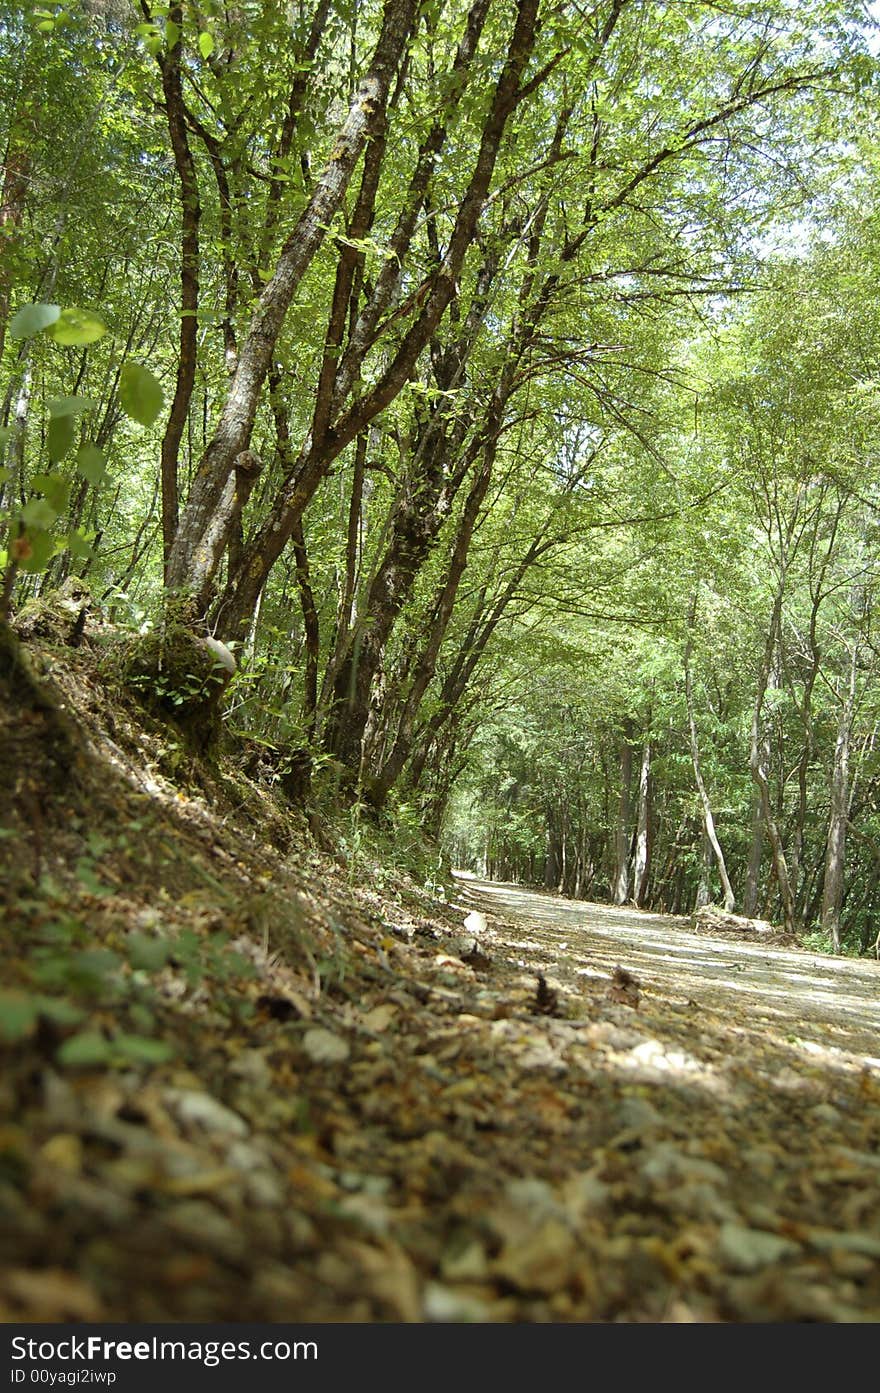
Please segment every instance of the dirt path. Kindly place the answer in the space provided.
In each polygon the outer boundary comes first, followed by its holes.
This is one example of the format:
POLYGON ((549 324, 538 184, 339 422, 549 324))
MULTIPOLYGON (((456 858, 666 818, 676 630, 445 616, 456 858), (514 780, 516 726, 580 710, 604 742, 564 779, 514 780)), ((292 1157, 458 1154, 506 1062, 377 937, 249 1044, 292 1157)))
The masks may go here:
POLYGON ((688 920, 631 909, 544 895, 512 885, 487 882, 459 873, 465 900, 485 912, 503 916, 509 927, 503 935, 506 948, 523 963, 555 976, 576 988, 579 979, 607 978, 618 963, 636 974, 647 994, 658 993, 726 1013, 743 1026, 805 1041, 864 1059, 864 1063, 880 1068, 880 962, 835 958, 750 941, 716 938, 690 929, 688 920))
POLYGON ((876 1321, 880 1315, 880 967, 692 931, 685 922, 460 878, 452 895, 390 868, 380 853, 324 850, 307 835, 304 816, 231 760, 212 770, 170 758, 167 730, 97 680, 89 652, 53 650, 45 678, 18 687, 0 671, 0 747, 9 762, 0 867, 0 1321, 876 1321))

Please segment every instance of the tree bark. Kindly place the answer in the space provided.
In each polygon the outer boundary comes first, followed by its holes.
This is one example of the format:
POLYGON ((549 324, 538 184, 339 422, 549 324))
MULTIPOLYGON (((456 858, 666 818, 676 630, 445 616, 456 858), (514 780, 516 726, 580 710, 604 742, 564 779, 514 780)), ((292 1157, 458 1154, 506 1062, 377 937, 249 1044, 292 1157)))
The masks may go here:
POLYGON ((704 822, 700 822, 701 835, 700 840, 700 872, 695 901, 695 910, 700 910, 710 903, 712 898, 711 885, 711 876, 713 849, 704 822))
POLYGON ((851 650, 847 690, 841 709, 835 747, 832 775, 828 834, 826 852, 821 918, 822 928, 831 936, 834 953, 840 952, 840 914, 843 897, 846 845, 850 790, 849 765, 851 735, 855 708, 858 642, 854 639, 851 650))
MULTIPOLYGON (((463 450, 469 427, 468 413, 460 412, 450 425, 451 401, 446 395, 422 418, 411 465, 394 507, 388 545, 374 576, 357 631, 349 637, 349 651, 340 664, 334 682, 334 700, 327 726, 327 746, 353 770, 360 767, 361 746, 369 715, 371 688, 381 669, 390 634, 413 589, 418 574, 433 549, 462 481, 481 455, 490 468, 498 442, 515 359, 511 360, 502 376, 505 384, 493 396, 483 423, 463 450)), ((435 366, 437 385, 445 394, 457 385, 487 303, 487 297, 497 268, 494 262, 483 267, 463 331, 435 366)))
MULTIPOLYGON (((189 144, 180 70, 181 42, 179 37, 173 48, 158 55, 169 135, 181 190, 180 286, 181 293, 176 382, 172 403, 161 446, 161 467, 163 556, 166 581, 169 575, 169 562, 178 526, 179 507, 178 488, 179 451, 188 415, 196 373, 200 259, 199 232, 201 209, 197 172, 189 144)), ((169 8, 168 19, 182 32, 182 5, 174 4, 169 8)))
POLYGON ((734 909, 735 897, 727 871, 724 855, 717 834, 711 804, 702 774, 698 738, 694 713, 691 659, 693 644, 693 630, 696 618, 696 594, 691 599, 688 620, 688 638, 684 654, 685 684, 690 750, 695 780, 700 800, 705 834, 717 864, 724 897, 724 908, 729 914, 734 909))
POLYGON ((651 848, 651 766, 652 752, 650 739, 645 739, 643 746, 639 782, 636 839, 633 866, 633 901, 637 907, 642 908, 646 902, 650 870, 651 848))
MULTIPOLYGON (((460 204, 447 248, 438 267, 430 274, 419 294, 421 309, 379 380, 331 421, 324 437, 306 440, 296 466, 278 494, 266 522, 255 537, 231 592, 222 603, 230 633, 243 625, 295 525, 333 461, 393 401, 411 378, 416 364, 456 294, 460 274, 490 188, 507 121, 517 105, 520 81, 535 42, 538 0, 519 0, 517 15, 502 72, 498 79, 469 184, 460 204)), ((334 395, 339 398, 338 377, 334 395)))
POLYGON ((376 807, 381 807, 401 774, 412 749, 416 718, 423 698, 434 675, 443 640, 451 619, 460 583, 466 567, 469 549, 478 513, 491 479, 493 453, 487 456, 473 482, 463 512, 444 584, 434 608, 434 615, 425 644, 418 658, 398 722, 394 743, 377 776, 370 784, 369 797, 376 807))
POLYGON ((293 543, 297 583, 299 591, 304 624, 306 662, 304 678, 304 690, 302 711, 307 737, 310 742, 314 740, 316 729, 318 686, 318 670, 320 637, 318 612, 311 583, 309 563, 304 534, 301 523, 294 532, 293 543))
POLYGON ((404 52, 420 0, 386 0, 380 34, 369 69, 360 83, 346 119, 338 133, 330 158, 295 226, 284 245, 274 273, 263 292, 239 354, 239 359, 215 433, 202 459, 169 556, 167 587, 198 596, 209 586, 229 536, 210 524, 238 455, 248 447, 260 395, 286 315, 304 275, 325 239, 328 227, 340 207, 363 147, 383 118, 391 81, 404 52))
POLYGON ((630 873, 631 819, 632 748, 627 731, 623 733, 619 754, 619 770, 620 786, 615 839, 615 868, 612 892, 613 902, 618 905, 625 904, 629 896, 630 873))
POLYGON ((759 883, 763 846, 763 818, 760 794, 757 790, 752 800, 750 849, 743 895, 743 915, 748 918, 755 918, 758 904, 759 883))
POLYGON ((782 908, 785 927, 789 932, 794 932, 794 907, 786 859, 781 836, 773 814, 767 764, 768 752, 762 731, 762 712, 780 625, 786 573, 784 564, 775 597, 759 673, 751 726, 750 749, 750 771, 759 793, 764 822, 771 847, 774 867, 782 908))

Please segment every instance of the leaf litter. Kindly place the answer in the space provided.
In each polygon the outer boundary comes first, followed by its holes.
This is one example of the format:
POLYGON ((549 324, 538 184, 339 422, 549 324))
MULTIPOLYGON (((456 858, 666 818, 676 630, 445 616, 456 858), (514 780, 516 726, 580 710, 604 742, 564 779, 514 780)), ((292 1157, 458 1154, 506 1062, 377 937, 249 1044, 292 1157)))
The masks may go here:
MULTIPOLYGON (((2 696, 4 902, 0 1010, 0 1318, 9 1321, 181 1320, 356 1321, 872 1321, 880 1317, 880 1075, 869 1029, 797 1026, 738 981, 737 1010, 717 984, 650 971, 636 915, 622 937, 525 898, 516 913, 464 881, 441 897, 399 872, 383 874, 316 843, 304 816, 231 759, 199 770, 176 762, 165 735, 96 677, 93 656, 38 649, 39 679, 66 709, 61 726, 6 674, 2 696), (590 930, 593 955, 570 950, 590 930)), ((748 952, 711 925, 705 938, 748 952)))

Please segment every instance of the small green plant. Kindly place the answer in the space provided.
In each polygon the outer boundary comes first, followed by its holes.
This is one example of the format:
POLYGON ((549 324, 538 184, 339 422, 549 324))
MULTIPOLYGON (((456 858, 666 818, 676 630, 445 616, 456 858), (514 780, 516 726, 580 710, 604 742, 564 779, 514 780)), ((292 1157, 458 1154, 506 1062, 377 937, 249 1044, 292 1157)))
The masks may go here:
MULTIPOLYGON (((13 467, 0 466, 0 496, 9 500, 26 495, 24 503, 9 502, 0 511, 0 527, 6 536, 6 547, 0 551, 0 571, 4 575, 0 592, 0 620, 7 617, 18 572, 42 573, 54 557, 68 550, 76 560, 90 557, 96 533, 74 528, 64 531, 61 525, 76 478, 98 489, 107 471, 107 456, 96 440, 88 439, 87 422, 96 405, 89 396, 61 395, 47 397, 44 436, 47 468, 23 478, 25 421, 0 428, 0 452, 14 461, 13 467), (73 470, 65 463, 75 450, 73 470)), ((22 341, 46 339, 63 348, 86 348, 108 334, 107 326, 91 311, 40 303, 23 305, 9 322, 9 338, 22 341)), ((163 405, 163 390, 154 375, 140 363, 124 362, 120 369, 119 401, 123 411, 133 420, 147 427, 155 421, 163 405)))
MULTIPOLYGON (((0 992, 0 1046, 17 1046, 33 1038, 44 1025, 63 1037, 55 1047, 56 1062, 66 1067, 120 1067, 163 1063, 173 1056, 173 1045, 159 1037, 161 1008, 166 995, 156 975, 169 972, 183 977, 190 991, 210 989, 216 1011, 233 1019, 245 1018, 254 1009, 239 987, 257 971, 251 960, 231 947, 228 933, 204 936, 189 928, 165 934, 131 930, 111 947, 96 942, 84 922, 64 912, 35 926, 26 969, 27 983, 19 989, 0 992)), ((96 834, 92 838, 92 851, 98 855, 107 850, 108 840, 96 834)))

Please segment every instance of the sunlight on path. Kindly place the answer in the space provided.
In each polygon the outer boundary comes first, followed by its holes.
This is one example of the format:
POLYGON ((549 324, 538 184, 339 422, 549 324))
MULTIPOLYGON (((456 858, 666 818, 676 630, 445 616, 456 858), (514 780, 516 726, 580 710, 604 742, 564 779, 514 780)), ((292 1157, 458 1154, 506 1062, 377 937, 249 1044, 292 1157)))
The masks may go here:
POLYGON ((731 1024, 765 1021, 773 1027, 833 1049, 843 1049, 863 1056, 865 1063, 880 1067, 880 962, 836 958, 766 945, 761 942, 711 937, 685 928, 686 920, 616 906, 564 899, 457 873, 466 904, 500 916, 506 921, 505 943, 526 967, 578 977, 606 977, 617 963, 635 972, 646 989, 731 1011, 731 1024))

